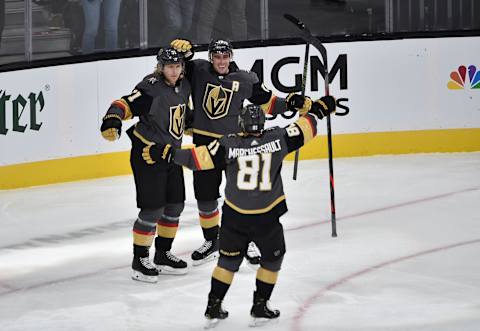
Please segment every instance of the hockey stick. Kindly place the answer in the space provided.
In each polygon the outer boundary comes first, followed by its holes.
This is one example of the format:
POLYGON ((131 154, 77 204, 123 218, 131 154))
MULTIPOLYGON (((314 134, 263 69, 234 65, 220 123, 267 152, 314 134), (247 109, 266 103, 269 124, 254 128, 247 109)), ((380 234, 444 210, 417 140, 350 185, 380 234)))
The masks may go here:
MULTIPOLYGON (((304 23, 297 18, 289 14, 284 14, 284 17, 299 28, 301 32, 301 38, 309 44, 311 44, 319 51, 323 61, 324 69, 325 95, 330 95, 329 82, 327 53, 326 49, 322 43, 315 37, 311 33, 304 23)), ((331 127, 330 114, 327 117, 327 138, 328 146, 329 168, 330 190, 331 214, 332 237, 337 237, 336 224, 336 216, 335 201, 334 184, 333 161, 333 154, 331 132, 331 127)), ((305 86, 304 82, 302 80, 302 89, 304 93, 305 86)), ((304 80, 306 75, 304 67, 304 80)))
MULTIPOLYGON (((301 96, 303 97, 305 96, 306 82, 307 72, 308 68, 309 54, 309 50, 310 44, 311 43, 307 42, 305 48, 304 64, 302 80, 301 89, 301 96)), ((294 180, 298 179, 297 178, 298 167, 299 155, 299 150, 298 148, 295 152, 293 179, 294 180)))

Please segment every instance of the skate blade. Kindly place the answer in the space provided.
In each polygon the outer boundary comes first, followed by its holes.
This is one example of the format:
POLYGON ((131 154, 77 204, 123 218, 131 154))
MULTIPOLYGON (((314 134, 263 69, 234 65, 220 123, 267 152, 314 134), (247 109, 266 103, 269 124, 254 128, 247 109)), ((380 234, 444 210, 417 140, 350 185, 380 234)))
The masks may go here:
POLYGON ((215 260, 219 257, 219 253, 220 252, 216 251, 204 259, 198 260, 192 260, 192 265, 195 266, 199 266, 211 261, 215 260))
POLYGON ((267 318, 252 318, 249 324, 249 327, 261 327, 268 324, 269 325, 275 324, 278 323, 278 318, 271 319, 267 318))
POLYGON ((204 324, 204 329, 212 329, 216 327, 219 323, 222 320, 220 319, 214 318, 216 319, 207 319, 205 325, 204 324))
POLYGON ((133 270, 132 273, 131 278, 134 280, 142 282, 151 283, 157 283, 158 281, 158 276, 150 276, 142 274, 142 273, 135 270, 133 270))
POLYGON ((156 267, 159 273, 159 275, 183 275, 187 274, 188 270, 188 266, 187 268, 174 268, 169 266, 157 265, 156 266, 156 267))

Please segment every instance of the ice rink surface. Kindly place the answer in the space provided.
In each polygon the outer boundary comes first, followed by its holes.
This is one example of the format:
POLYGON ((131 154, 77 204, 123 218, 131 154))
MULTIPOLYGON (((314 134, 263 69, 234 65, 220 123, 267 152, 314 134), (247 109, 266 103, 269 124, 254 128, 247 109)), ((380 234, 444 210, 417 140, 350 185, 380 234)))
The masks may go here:
MULTIPOLYGON (((335 159, 335 179, 338 237, 331 239, 328 176, 328 164, 326 160, 300 162, 298 181, 291 180, 293 163, 285 162, 283 174, 289 212, 282 218, 287 242, 287 252, 270 305, 282 312, 277 324, 265 326, 262 330, 389 331, 480 331, 480 153, 451 153, 335 159)), ((116 330, 201 330, 213 263, 191 268, 185 276, 161 276, 157 284, 140 283, 130 279, 132 244, 131 228, 137 214, 133 177, 118 177, 0 192, 0 330, 116 330)), ((247 330, 256 273, 242 264, 223 304, 231 315, 214 330, 247 330)), ((191 252, 203 242, 193 196, 191 172, 186 172, 187 199, 173 251, 188 261, 191 252)))

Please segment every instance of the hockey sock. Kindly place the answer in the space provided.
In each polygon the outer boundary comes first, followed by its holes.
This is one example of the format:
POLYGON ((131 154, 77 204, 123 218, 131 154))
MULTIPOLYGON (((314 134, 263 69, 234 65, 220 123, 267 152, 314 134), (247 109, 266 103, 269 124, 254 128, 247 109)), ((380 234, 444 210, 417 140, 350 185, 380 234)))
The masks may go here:
POLYGON ((219 224, 220 218, 219 211, 216 207, 214 210, 209 212, 199 211, 200 225, 201 225, 204 237, 207 240, 215 240, 218 236, 219 228, 219 224))
POLYGON ((134 244, 133 247, 133 252, 134 256, 141 257, 148 257, 149 255, 149 247, 145 246, 142 246, 134 244))
POLYGON ((164 214, 161 219, 157 223, 157 233, 158 237, 155 240, 155 246, 157 250, 168 251, 170 250, 178 229, 179 219, 178 217, 171 217, 164 214))
POLYGON ((150 222, 143 220, 139 217, 135 222, 133 228, 133 241, 134 245, 150 247, 152 245, 153 239, 155 235, 155 230, 156 222, 150 222))
POLYGON ((216 266, 213 272, 211 280, 211 291, 215 296, 221 300, 224 298, 233 280, 234 273, 218 266, 216 266))
POLYGON ((257 270, 256 281, 256 290, 259 295, 267 300, 269 300, 277 280, 278 276, 278 272, 274 272, 261 267, 257 270))

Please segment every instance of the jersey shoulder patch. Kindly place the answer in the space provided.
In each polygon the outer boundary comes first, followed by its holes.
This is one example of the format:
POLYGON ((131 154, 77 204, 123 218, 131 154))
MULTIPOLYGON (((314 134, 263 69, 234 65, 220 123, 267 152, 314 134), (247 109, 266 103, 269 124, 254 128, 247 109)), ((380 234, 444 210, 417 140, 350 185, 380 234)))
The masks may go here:
POLYGON ((158 82, 159 80, 158 75, 154 74, 156 73, 152 73, 150 74, 149 74, 143 78, 141 83, 148 84, 152 85, 158 82))
POLYGON ((148 83, 152 85, 156 84, 158 82, 158 78, 154 76, 153 76, 149 78, 148 79, 148 83))
POLYGON ((155 75, 150 74, 145 77, 136 85, 135 89, 144 91, 148 90, 151 86, 152 84, 148 81, 155 75))
POLYGON ((277 138, 284 135, 284 129, 278 126, 274 126, 264 130, 264 135, 271 137, 277 138))
POLYGON ((265 133, 269 133, 278 132, 280 128, 281 127, 275 126, 273 127, 271 127, 264 130, 265 133))

